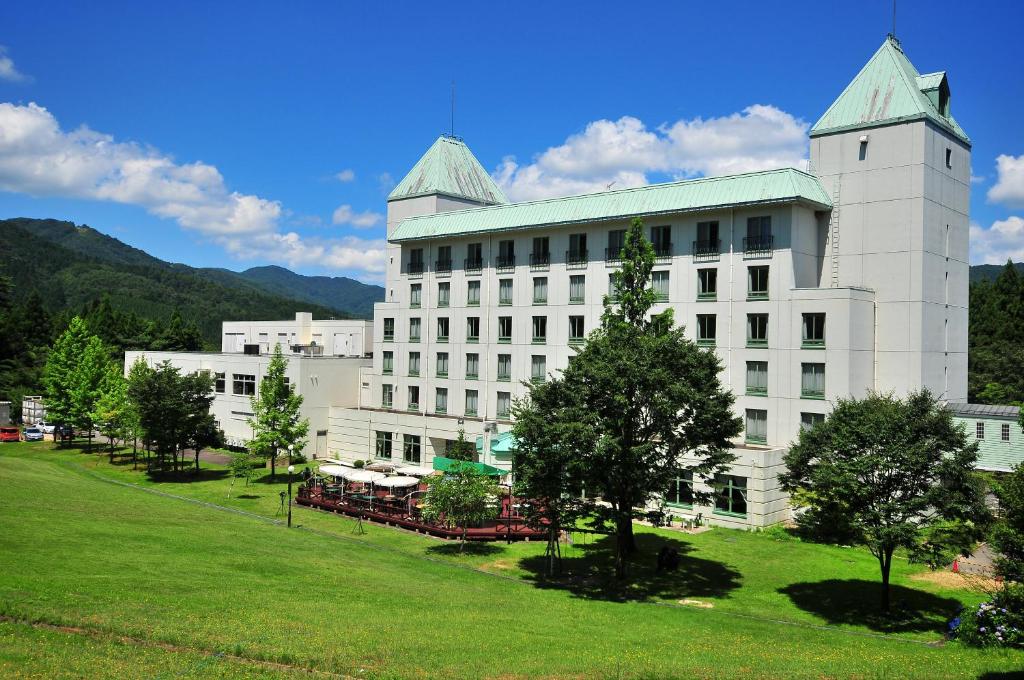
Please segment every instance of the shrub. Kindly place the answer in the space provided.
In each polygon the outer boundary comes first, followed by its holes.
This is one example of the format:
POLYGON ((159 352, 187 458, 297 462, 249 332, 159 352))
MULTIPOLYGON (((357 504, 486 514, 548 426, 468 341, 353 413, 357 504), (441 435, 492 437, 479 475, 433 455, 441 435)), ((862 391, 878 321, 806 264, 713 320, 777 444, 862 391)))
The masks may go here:
POLYGON ((1024 584, 1006 585, 990 599, 961 614, 958 625, 954 619, 954 635, 970 645, 977 646, 997 646, 1024 649, 1024 584))
POLYGON ((366 461, 359 459, 360 460, 355 460, 353 463, 354 468, 363 468, 366 463, 366 461))

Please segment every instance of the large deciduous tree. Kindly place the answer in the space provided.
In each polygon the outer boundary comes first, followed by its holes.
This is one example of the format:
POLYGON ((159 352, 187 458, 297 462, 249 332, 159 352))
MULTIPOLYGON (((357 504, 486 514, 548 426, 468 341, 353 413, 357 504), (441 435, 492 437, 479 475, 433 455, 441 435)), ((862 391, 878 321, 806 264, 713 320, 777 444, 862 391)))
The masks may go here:
POLYGON ((443 520, 461 529, 460 553, 464 550, 469 525, 495 517, 498 511, 497 503, 500 490, 493 480, 471 463, 460 461, 453 464, 444 476, 431 481, 424 498, 423 517, 430 521, 443 520))
MULTIPOLYGON (((741 432, 741 421, 732 414, 733 396, 719 381, 721 365, 713 351, 697 347, 674 322, 672 308, 652 313, 657 297, 651 286, 655 258, 651 243, 644 237, 642 220, 634 218, 626 235, 620 269, 613 274, 614 296, 605 297, 602 321, 560 376, 552 379, 565 385, 553 393, 561 407, 554 410, 586 426, 589 436, 575 449, 587 471, 585 484, 606 502, 596 508, 616 535, 615 570, 618 577, 626 577, 628 557, 635 551, 632 521, 647 503, 665 491, 672 479, 689 469, 695 477, 709 482, 733 460, 730 439, 741 432)), ((532 401, 518 411, 521 418, 534 408, 532 401)), ((698 492, 701 501, 710 501, 710 494, 698 492)), ((538 435, 537 455, 544 456, 538 435)), ((557 427, 570 424, 560 419, 557 427)), ((537 489, 550 495, 550 489, 537 489)))
POLYGON ((826 420, 803 432, 785 457, 787 471, 779 476, 782 488, 798 497, 809 507, 800 522, 810 525, 826 520, 833 530, 867 547, 879 562, 882 584, 882 609, 890 609, 889 578, 893 555, 897 549, 905 549, 911 559, 939 564, 972 551, 989 519, 980 484, 973 474, 978 445, 969 442, 962 428, 954 424, 951 413, 926 390, 900 398, 886 394, 872 394, 862 399, 840 399, 826 420))
POLYGON ((271 478, 276 477, 276 460, 279 450, 293 445, 295 453, 301 453, 309 427, 309 420, 301 418, 300 411, 303 399, 288 382, 285 374, 289 363, 282 354, 281 347, 277 344, 265 375, 259 384, 259 392, 250 399, 254 415, 249 421, 255 435, 249 447, 254 451, 271 455, 271 478))
POLYGON ((127 434, 132 422, 132 405, 128 397, 128 383, 117 364, 111 361, 107 368, 107 372, 100 386, 100 395, 95 405, 92 418, 99 425, 100 429, 108 438, 110 462, 113 462, 116 439, 127 439, 127 434))
POLYGON ((71 389, 72 421, 76 427, 86 429, 88 433, 88 447, 91 452, 93 435, 96 423, 97 406, 103 394, 105 384, 109 381, 112 368, 110 352, 99 337, 93 335, 88 338, 81 355, 77 359, 72 375, 73 384, 71 389))
POLYGON ((1013 581, 1024 583, 1024 464, 1019 464, 1011 473, 996 483, 994 491, 999 501, 1000 513, 992 532, 991 543, 998 553, 996 560, 996 571, 1007 581, 1013 581))
POLYGON ((78 362, 84 353, 90 338, 88 330, 82 319, 76 316, 70 322, 67 328, 56 340, 48 356, 43 372, 43 380, 48 419, 60 425, 72 426, 74 422, 75 410, 74 390, 76 383, 76 374, 78 362))

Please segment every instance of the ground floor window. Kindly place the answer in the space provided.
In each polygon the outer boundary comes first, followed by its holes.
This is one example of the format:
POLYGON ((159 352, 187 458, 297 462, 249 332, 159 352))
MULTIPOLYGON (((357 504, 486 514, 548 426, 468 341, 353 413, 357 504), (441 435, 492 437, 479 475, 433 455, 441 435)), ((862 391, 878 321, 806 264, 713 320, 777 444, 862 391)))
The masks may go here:
POLYGON ((421 461, 421 437, 417 435, 404 434, 403 460, 406 462, 419 464, 421 461))
POLYGON ((375 455, 377 458, 388 459, 392 459, 392 433, 388 432, 376 431, 376 446, 375 455))
POLYGON ((692 471, 684 471, 677 477, 671 481, 665 495, 665 500, 667 504, 692 507, 693 503, 693 475, 692 471))
POLYGON ((825 420, 825 415, 818 413, 803 412, 800 414, 801 418, 801 429, 808 430, 825 420))
POLYGON ((746 517, 747 512, 747 478, 729 475, 716 475, 716 512, 746 517))

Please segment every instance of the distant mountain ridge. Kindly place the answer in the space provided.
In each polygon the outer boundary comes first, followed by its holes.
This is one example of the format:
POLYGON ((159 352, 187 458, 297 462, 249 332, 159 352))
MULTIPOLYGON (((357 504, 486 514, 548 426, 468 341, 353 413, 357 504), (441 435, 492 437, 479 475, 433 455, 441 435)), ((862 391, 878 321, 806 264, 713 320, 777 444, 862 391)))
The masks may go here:
MULTIPOLYGON (((974 265, 970 267, 969 277, 970 283, 974 283, 982 281, 994 281, 1001 271, 1002 271, 1006 265, 986 264, 974 265)), ((1013 263, 1019 274, 1024 275, 1024 262, 1013 263)))
POLYGON ((207 341, 216 344, 223 320, 279 319, 292 318, 297 311, 311 311, 315 318, 371 317, 373 299, 383 299, 383 288, 342 278, 306 277, 278 268, 269 281, 261 266, 241 273, 222 269, 200 269, 181 264, 168 263, 87 226, 59 220, 16 218, 0 221, 0 273, 13 279, 15 296, 21 300, 36 292, 49 312, 75 311, 106 295, 117 310, 134 313, 143 318, 165 320, 178 308, 186 318, 195 320, 207 341))

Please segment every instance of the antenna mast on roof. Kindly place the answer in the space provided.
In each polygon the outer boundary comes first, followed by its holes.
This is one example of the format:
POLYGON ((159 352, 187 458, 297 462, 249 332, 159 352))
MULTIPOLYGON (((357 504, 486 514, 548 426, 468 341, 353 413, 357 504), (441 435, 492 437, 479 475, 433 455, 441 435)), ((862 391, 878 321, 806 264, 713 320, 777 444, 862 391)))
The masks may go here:
POLYGON ((454 138, 454 123, 455 101, 455 82, 456 81, 452 80, 451 85, 451 111, 450 115, 451 117, 450 136, 454 138))
POLYGON ((891 38, 898 46, 899 42, 896 36, 896 18, 897 0, 893 0, 892 5, 892 29, 889 34, 889 38, 891 38))

